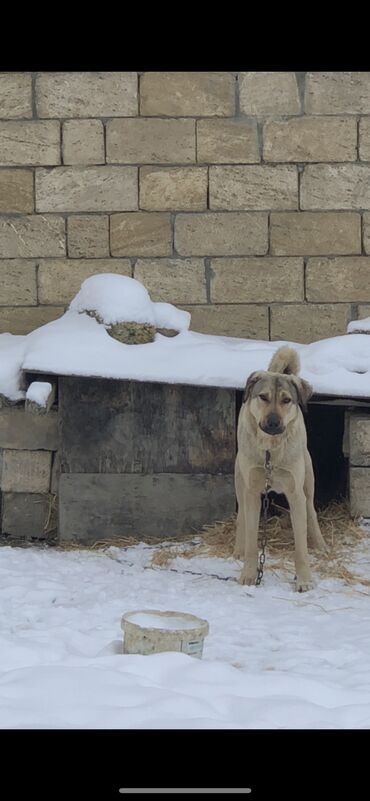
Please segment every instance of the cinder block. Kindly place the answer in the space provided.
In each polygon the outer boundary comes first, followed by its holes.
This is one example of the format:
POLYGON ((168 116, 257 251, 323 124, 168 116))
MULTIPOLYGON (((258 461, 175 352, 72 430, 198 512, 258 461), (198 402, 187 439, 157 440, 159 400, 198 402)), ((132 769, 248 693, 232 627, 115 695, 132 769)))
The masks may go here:
POLYGON ((51 494, 23 493, 4 492, 2 496, 1 535, 22 540, 35 539, 45 539, 57 533, 57 511, 55 498, 51 494))
POLYGON ((353 466, 363 466, 370 467, 370 414, 356 413, 349 414, 349 450, 350 464, 353 466))
POLYGON ((48 451, 8 450, 3 450, 2 471, 0 482, 1 488, 3 492, 21 493, 49 493, 51 474, 51 461, 52 453, 48 451))
POLYGON ((349 469, 350 479, 350 511, 352 516, 362 516, 368 518, 370 517, 370 467, 355 467, 351 466, 349 469))
POLYGON ((52 409, 47 415, 35 416, 30 419, 29 415, 25 414, 24 408, 9 408, 0 409, 0 448, 15 450, 39 451, 37 450, 56 451, 58 447, 58 412, 52 409))

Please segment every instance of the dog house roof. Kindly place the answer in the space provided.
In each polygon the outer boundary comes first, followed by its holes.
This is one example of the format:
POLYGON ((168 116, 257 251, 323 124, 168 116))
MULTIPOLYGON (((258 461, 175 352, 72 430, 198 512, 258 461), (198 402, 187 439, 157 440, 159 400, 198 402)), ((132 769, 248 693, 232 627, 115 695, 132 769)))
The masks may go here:
POLYGON ((307 344, 263 341, 206 335, 184 330, 172 339, 157 333, 155 342, 137 345, 126 345, 118 342, 109 336, 105 328, 89 316, 70 310, 62 317, 24 336, 0 335, 0 392, 10 398, 19 400, 23 395, 19 388, 21 371, 46 374, 65 375, 198 385, 242 389, 250 372, 267 368, 274 351, 283 344, 289 344, 298 350, 301 362, 301 376, 311 383, 315 394, 345 398, 359 398, 370 399, 370 337, 366 334, 349 334, 307 344))

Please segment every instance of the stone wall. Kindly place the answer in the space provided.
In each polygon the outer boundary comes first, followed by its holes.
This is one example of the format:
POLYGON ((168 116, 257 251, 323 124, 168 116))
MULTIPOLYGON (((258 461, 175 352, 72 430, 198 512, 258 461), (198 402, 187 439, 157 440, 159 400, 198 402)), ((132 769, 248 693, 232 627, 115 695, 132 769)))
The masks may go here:
POLYGON ((192 311, 192 327, 199 331, 257 338, 308 340, 344 333, 347 321, 370 312, 370 121, 370 73, 341 72, 315 73, 118 73, 0 73, 0 332, 25 333, 61 314, 83 279, 94 273, 108 271, 136 277, 145 283, 154 300, 169 301, 192 311))
POLYGON ((13 407, 0 404, 0 543, 23 541, 53 541, 57 536, 57 506, 59 475, 58 448, 58 412, 56 407, 47 413, 38 415, 27 412, 24 402, 13 407))

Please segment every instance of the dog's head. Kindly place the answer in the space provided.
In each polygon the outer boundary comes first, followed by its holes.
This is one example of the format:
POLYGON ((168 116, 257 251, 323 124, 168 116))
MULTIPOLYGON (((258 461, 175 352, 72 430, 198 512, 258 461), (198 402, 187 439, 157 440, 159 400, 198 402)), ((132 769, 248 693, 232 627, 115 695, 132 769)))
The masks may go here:
POLYGON ((299 406, 305 409, 307 402, 312 393, 312 388, 308 383, 295 375, 278 374, 266 371, 256 371, 251 374, 247 381, 243 397, 243 402, 247 402, 250 411, 262 431, 272 436, 283 434, 289 424, 297 418, 299 406))

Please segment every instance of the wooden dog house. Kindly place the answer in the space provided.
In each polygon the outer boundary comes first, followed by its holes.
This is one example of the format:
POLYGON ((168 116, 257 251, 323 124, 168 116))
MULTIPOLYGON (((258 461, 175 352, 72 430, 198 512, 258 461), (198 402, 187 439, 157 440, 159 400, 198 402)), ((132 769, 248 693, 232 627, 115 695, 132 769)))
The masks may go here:
MULTIPOLYGON (((6 456, 8 448, 25 448, 29 458, 50 448, 51 482, 42 489, 26 483, 23 487, 20 467, 13 487, 7 484, 3 494, 1 531, 4 538, 45 539, 50 528, 50 505, 54 503, 59 515, 52 534, 60 540, 85 544, 127 536, 169 538, 198 531, 203 525, 228 518, 236 509, 234 478, 237 421, 243 394, 237 389, 115 379, 25 373, 26 382, 52 380, 56 386, 54 407, 37 424, 31 444, 22 444, 18 435, 20 416, 28 412, 18 406, 13 423, 8 409, 5 429, 0 420, 0 448, 6 456), (56 436, 46 435, 51 422, 50 415, 57 419, 56 436)), ((306 421, 308 440, 316 476, 316 502, 319 506, 349 493, 352 513, 370 517, 370 400, 314 396, 310 402, 306 421)))

